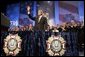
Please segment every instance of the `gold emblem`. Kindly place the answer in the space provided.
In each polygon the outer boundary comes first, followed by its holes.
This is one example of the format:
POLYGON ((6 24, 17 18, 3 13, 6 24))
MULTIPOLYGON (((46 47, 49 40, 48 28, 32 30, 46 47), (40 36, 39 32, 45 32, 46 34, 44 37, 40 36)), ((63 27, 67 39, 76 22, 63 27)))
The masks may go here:
POLYGON ((47 51, 49 55, 52 56, 61 56, 65 53, 66 49, 65 51, 65 45, 66 41, 60 36, 51 36, 51 38, 50 36, 46 42, 47 46, 47 48, 46 53, 47 51))
POLYGON ((10 55, 15 56, 19 53, 20 50, 21 52, 21 43, 22 41, 20 36, 17 35, 19 34, 11 35, 13 34, 9 34, 6 38, 5 40, 4 38, 4 48, 3 46, 4 51, 6 54, 6 56, 10 55))

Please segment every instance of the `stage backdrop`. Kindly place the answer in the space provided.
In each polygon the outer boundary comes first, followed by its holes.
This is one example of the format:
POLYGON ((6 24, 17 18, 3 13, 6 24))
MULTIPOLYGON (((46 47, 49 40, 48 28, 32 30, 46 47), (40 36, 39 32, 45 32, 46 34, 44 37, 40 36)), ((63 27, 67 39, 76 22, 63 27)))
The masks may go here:
MULTIPOLYGON (((25 26, 31 24, 33 24, 33 21, 28 20, 30 19, 27 13, 26 5, 27 6, 29 4, 31 8, 31 15, 33 11, 33 9, 32 11, 33 5, 34 2, 27 1, 25 2, 20 2, 20 10, 19 23, 20 26, 25 26)), ((33 16, 33 15, 32 14, 32 16, 33 16)))
POLYGON ((48 24, 52 26, 56 24, 59 24, 63 22, 70 21, 72 19, 76 19, 74 20, 80 21, 84 20, 84 2, 82 1, 41 1, 43 2, 39 1, 38 2, 36 1, 23 1, 25 2, 21 2, 7 5, 6 13, 7 17, 9 17, 11 25, 10 23, 11 27, 13 25, 17 26, 22 25, 26 25, 30 24, 30 23, 34 25, 35 24, 34 21, 31 20, 31 21, 28 20, 29 18, 26 11, 26 6, 28 3, 31 7, 31 12, 32 16, 36 16, 37 14, 38 9, 42 8, 42 9, 48 13, 48 24))

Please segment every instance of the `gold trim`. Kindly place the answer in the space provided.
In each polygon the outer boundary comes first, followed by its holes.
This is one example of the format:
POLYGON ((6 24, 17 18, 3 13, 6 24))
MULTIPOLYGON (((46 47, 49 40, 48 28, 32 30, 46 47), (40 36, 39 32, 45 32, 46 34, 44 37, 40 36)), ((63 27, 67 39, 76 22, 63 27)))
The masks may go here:
POLYGON ((20 50, 21 52, 21 43, 22 41, 20 36, 17 35, 19 34, 11 35, 13 34, 9 34, 6 38, 5 40, 4 38, 4 48, 3 46, 4 51, 6 54, 6 56, 10 55, 15 56, 19 53, 20 50), (12 39, 16 40, 16 48, 14 50, 10 50, 8 47, 8 44, 11 40, 12 39))
POLYGON ((50 36, 46 42, 47 46, 46 52, 48 52, 49 56, 62 56, 65 52, 66 51, 65 46, 66 42, 63 37, 59 36, 51 36, 51 38, 50 36), (51 47, 51 43, 54 41, 56 41, 56 40, 60 42, 61 44, 61 48, 58 52, 52 51, 51 47))

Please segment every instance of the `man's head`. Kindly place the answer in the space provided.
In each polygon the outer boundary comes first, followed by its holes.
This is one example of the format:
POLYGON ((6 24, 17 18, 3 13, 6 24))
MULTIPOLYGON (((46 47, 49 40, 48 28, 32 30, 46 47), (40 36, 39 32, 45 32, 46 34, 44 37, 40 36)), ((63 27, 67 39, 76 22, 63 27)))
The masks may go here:
POLYGON ((33 25, 31 24, 29 24, 29 30, 32 30, 33 29, 33 25))
POLYGON ((39 16, 43 14, 43 12, 40 8, 40 10, 38 10, 38 14, 39 16))

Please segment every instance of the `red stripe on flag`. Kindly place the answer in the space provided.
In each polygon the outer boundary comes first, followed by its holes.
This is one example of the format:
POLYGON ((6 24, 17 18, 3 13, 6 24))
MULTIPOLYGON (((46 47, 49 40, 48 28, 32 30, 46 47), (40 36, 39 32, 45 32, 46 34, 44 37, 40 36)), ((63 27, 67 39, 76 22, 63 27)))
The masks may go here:
POLYGON ((77 13, 78 15, 78 7, 72 5, 67 3, 61 2, 59 0, 59 7, 60 7, 73 13, 77 13))

